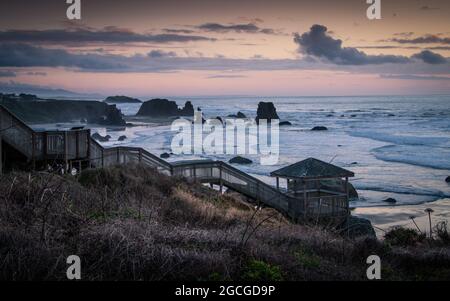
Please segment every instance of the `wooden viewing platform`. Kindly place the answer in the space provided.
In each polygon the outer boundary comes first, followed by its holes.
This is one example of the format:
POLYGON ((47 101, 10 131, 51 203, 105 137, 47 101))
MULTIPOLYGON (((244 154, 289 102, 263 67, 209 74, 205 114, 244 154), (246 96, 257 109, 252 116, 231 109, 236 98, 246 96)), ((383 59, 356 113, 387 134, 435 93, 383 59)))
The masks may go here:
POLYGON ((100 168, 120 164, 134 163, 141 164, 155 168, 161 173, 171 176, 181 176, 191 180, 218 186, 221 193, 224 187, 242 194, 262 204, 276 209, 293 219, 316 218, 325 216, 344 217, 349 215, 348 200, 348 187, 346 193, 334 193, 330 191, 323 191, 313 194, 305 194, 305 190, 300 196, 291 189, 286 192, 267 184, 256 178, 222 161, 202 160, 189 160, 169 163, 142 148, 132 147, 118 147, 106 148, 102 146, 90 136, 90 129, 85 129, 62 131, 52 131, 36 132, 4 107, 0 105, 0 153, 2 157, 0 161, 0 174, 2 170, 3 153, 1 149, 2 141, 22 154, 33 168, 40 163, 56 162, 63 165, 67 171, 75 168, 80 171, 85 168, 100 168))

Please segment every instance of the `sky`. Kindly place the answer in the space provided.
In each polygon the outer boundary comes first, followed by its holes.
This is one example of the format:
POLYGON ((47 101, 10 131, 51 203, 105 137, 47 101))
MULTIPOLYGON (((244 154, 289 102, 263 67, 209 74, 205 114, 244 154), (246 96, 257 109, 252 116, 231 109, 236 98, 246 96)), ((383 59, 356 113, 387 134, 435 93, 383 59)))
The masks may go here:
POLYGON ((450 0, 381 0, 381 20, 369 20, 365 12, 369 6, 365 0, 275 0, 163 0, 129 0, 125 1, 81 0, 81 20, 68 20, 66 16, 68 5, 65 0, 0 0, 0 87, 33 87, 70 90, 80 93, 108 95, 127 95, 138 97, 225 95, 279 96, 346 95, 450 94, 450 0))

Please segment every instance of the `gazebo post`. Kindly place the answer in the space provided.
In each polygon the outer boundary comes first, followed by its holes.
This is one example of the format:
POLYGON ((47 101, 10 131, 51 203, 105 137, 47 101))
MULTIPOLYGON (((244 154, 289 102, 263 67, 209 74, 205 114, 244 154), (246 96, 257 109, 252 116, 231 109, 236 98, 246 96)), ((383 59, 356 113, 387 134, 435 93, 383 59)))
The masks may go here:
POLYGON ((306 186, 306 182, 303 178, 302 182, 303 180, 303 193, 304 197, 303 195, 304 203, 304 213, 306 219, 307 213, 307 197, 306 186))
POLYGON ((347 213, 349 210, 349 185, 348 181, 349 183, 348 177, 345 177, 345 185, 346 201, 346 205, 347 209, 346 207, 347 213))

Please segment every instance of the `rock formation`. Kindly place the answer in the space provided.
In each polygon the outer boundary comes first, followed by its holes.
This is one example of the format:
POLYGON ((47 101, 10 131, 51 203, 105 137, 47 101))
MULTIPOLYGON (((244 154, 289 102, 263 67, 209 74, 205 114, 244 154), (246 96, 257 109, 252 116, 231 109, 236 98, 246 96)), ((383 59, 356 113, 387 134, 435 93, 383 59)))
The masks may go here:
POLYGON ((237 156, 229 160, 229 163, 236 164, 252 164, 253 162, 252 160, 239 156, 237 156))
POLYGON ((153 99, 143 103, 138 111, 137 116, 158 117, 184 116, 194 116, 194 108, 191 102, 187 101, 183 109, 179 109, 175 101, 170 101, 166 99, 153 99))
POLYGON ((269 122, 273 119, 279 119, 279 117, 276 111, 276 109, 273 103, 271 102, 260 102, 258 105, 257 114, 256 119, 255 119, 258 124, 260 119, 265 119, 269 122))
POLYGON ((311 131, 324 131, 328 130, 328 128, 324 126, 316 126, 312 128, 311 131))
POLYGON ((104 101, 104 102, 109 103, 141 103, 142 101, 138 99, 125 96, 108 96, 104 101))

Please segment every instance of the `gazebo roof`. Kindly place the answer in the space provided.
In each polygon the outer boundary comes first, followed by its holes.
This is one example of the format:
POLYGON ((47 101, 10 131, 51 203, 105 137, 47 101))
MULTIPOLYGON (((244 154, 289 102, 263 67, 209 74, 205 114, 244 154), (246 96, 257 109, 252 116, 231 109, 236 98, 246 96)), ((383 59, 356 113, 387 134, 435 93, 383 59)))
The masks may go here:
POLYGON ((332 178, 349 177, 353 177, 354 173, 345 169, 339 167, 322 161, 314 158, 309 158, 304 160, 274 171, 270 175, 272 176, 286 178, 300 178, 304 179, 321 178, 332 178))

